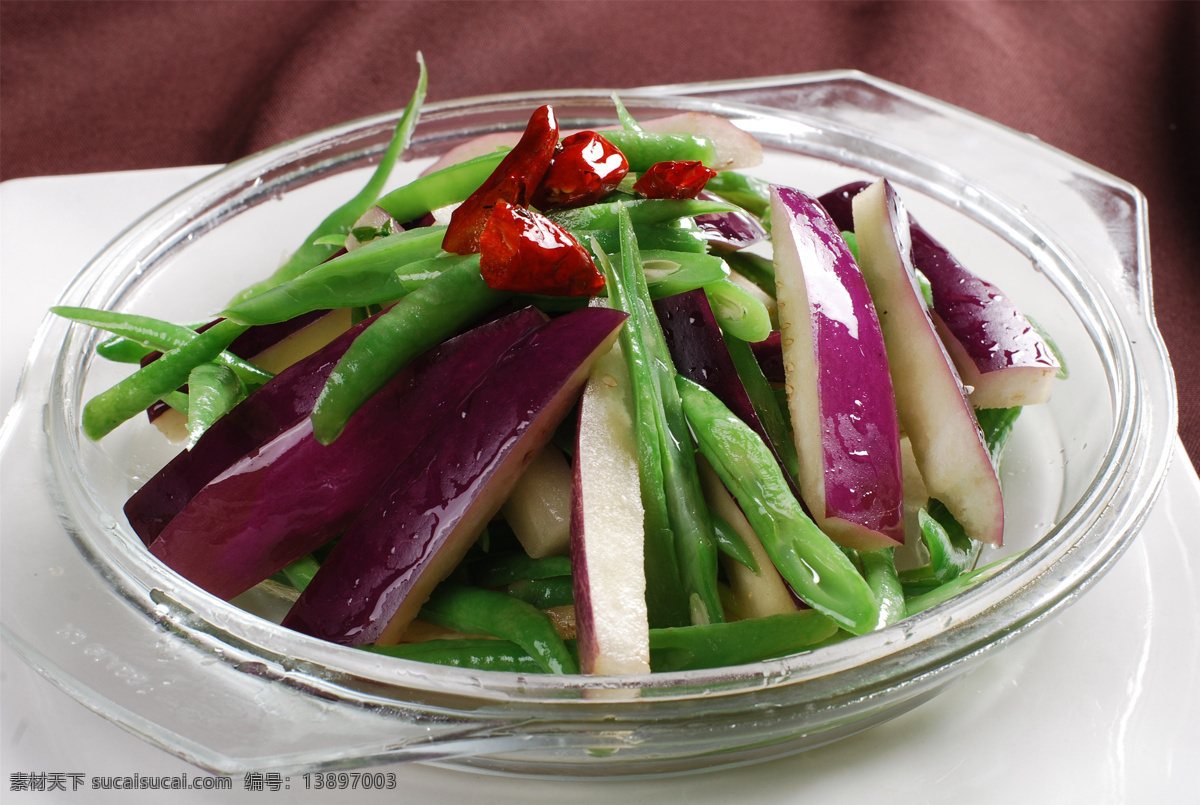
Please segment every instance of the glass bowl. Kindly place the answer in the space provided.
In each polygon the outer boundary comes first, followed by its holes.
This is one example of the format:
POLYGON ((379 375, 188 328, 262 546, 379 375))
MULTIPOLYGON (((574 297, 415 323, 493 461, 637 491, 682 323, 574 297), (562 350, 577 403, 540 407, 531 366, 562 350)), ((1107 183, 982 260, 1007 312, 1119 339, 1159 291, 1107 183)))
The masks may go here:
MULTIPOLYGON (((97 333, 49 316, 39 330, 16 404, 3 425, 3 635, 19 654, 84 704, 158 746, 213 772, 303 771, 412 760, 437 761, 477 770, 549 776, 631 776, 716 768, 805 750, 863 730, 921 704, 993 652, 1075 600, 1114 562, 1137 534, 1163 482, 1176 423, 1172 373, 1152 314, 1145 200, 1135 188, 1023 134, 859 72, 838 72, 725 83, 648 88, 621 93, 639 118, 697 109, 726 116, 764 141, 768 157, 754 174, 818 194, 851 179, 887 176, 918 219, 976 272, 995 282, 1058 340, 1072 370, 1046 405, 1025 409, 1003 468, 1007 521, 1005 553, 1028 549, 990 580, 952 600, 882 630, 806 653, 751 665, 693 672, 602 678, 476 672, 403 661, 317 641, 277 626, 280 603, 252 590, 231 606, 159 565, 124 521, 121 504, 176 451, 142 420, 124 425, 100 443, 88 442, 77 427, 82 403, 128 370, 93 357, 97 333)), ((202 320, 248 282, 266 273, 330 210, 356 191, 385 146, 397 116, 384 115, 314 133, 231 164, 164 203, 115 239, 66 289, 60 304, 111 308, 181 321, 202 320)), ((533 107, 551 102, 565 128, 611 124, 615 119, 609 91, 572 91, 477 98, 428 106, 392 185, 408 180, 442 151, 481 133, 521 128, 533 107)))

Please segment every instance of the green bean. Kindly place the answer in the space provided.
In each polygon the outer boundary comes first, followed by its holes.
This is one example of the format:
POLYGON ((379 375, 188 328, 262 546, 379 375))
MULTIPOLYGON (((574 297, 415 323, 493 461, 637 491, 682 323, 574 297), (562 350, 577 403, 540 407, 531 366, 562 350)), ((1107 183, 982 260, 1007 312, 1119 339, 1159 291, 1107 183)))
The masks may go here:
POLYGON ((92 308, 63 306, 54 306, 49 309, 54 314, 72 321, 94 327, 156 349, 172 349, 186 343, 196 336, 196 331, 186 327, 150 317, 92 308))
MULTIPOLYGON (((929 555, 935 578, 940 584, 950 581, 972 566, 977 559, 981 545, 970 538, 942 502, 931 498, 926 507, 918 511, 918 521, 929 555)), ((1008 442, 1021 407, 1002 409, 977 409, 976 414, 994 467, 999 470, 1004 450, 1008 442)))
MULTIPOLYGON (((313 245, 326 245, 333 246, 338 250, 345 248, 345 245, 348 235, 337 233, 322 236, 313 241, 313 245)), ((355 232, 360 231, 356 228, 355 232)))
MULTIPOLYGON (((508 148, 489 154, 485 154, 448 167, 418 179, 385 195, 375 203, 401 222, 413 220, 431 211, 463 200, 478 188, 500 163, 508 148)), ((692 135, 607 131, 602 134, 626 155, 633 171, 641 172, 656 162, 674 159, 695 159, 711 164, 714 152, 710 140, 692 135)))
POLYGON ((400 223, 412 221, 432 211, 464 200, 479 187, 491 175, 510 149, 506 148, 452 165, 417 179, 410 183, 390 192, 375 203, 400 223))
MULTIPOLYGON (((932 286, 929 280, 921 271, 917 270, 915 274, 922 297, 928 309, 934 309, 934 303, 932 286)), ((854 237, 855 245, 855 253, 857 256, 857 244, 856 237, 852 233, 842 232, 843 238, 848 234, 854 237)))
MULTIPOLYGON (((430 211, 464 200, 491 174, 509 149, 501 149, 494 153, 481 155, 420 178, 381 197, 376 204, 401 222, 413 220, 430 211)), ((705 138, 686 134, 606 131, 602 134, 626 155, 633 171, 640 172, 657 162, 675 159, 695 159, 708 163, 712 163, 714 151, 711 142, 705 138)))
MULTIPOLYGON (((686 217, 659 223, 635 225, 639 246, 646 250, 667 250, 677 252, 705 253, 707 249, 707 240, 702 229, 695 223, 694 219, 686 217)), ((570 232, 581 244, 587 245, 594 238, 601 244, 601 248, 609 254, 620 252, 619 232, 615 229, 583 229, 570 232)))
POLYGON ((98 344, 96 350, 97 355, 113 362, 130 363, 139 363, 147 356, 155 352, 155 348, 121 336, 113 336, 98 344))
POLYGON ((521 579, 506 585, 506 592, 516 598, 532 605, 541 610, 574 604, 573 578, 569 576, 556 576, 551 578, 537 579, 521 579))
POLYGON ((1059 364, 1059 368, 1054 375, 1056 379, 1064 380, 1069 378, 1070 372, 1064 354, 1056 342, 1044 328, 1037 322, 1028 316, 1025 317, 1034 330, 1044 341, 1059 364))
MULTIPOLYGON (((660 449, 659 423, 663 418, 661 396, 651 370, 651 361, 642 328, 627 324, 620 332, 621 348, 628 365, 635 410, 634 426, 637 445, 639 476, 644 513, 644 566, 646 578, 646 601, 650 626, 680 626, 690 622, 688 599, 683 590, 669 516, 664 483, 663 459, 660 449)), ((596 243, 593 248, 604 271, 610 303, 614 308, 631 314, 640 308, 635 305, 633 290, 596 243)))
POLYGON ((770 184, 764 180, 735 171, 722 171, 707 182, 704 189, 727 200, 760 217, 768 214, 770 203, 770 184))
POLYGON ((191 448, 211 425, 230 411, 246 396, 246 389, 238 377, 229 367, 214 363, 204 363, 192 369, 188 378, 188 416, 187 425, 188 433, 187 448, 191 448))
POLYGON ((305 239, 302 244, 272 276, 249 287, 236 296, 232 302, 236 304, 293 279, 323 262, 336 252, 338 247, 321 240, 330 234, 345 234, 374 204, 385 184, 396 161, 407 146, 420 115, 427 89, 427 73, 422 55, 418 52, 419 76, 417 87, 396 128, 395 133, 373 174, 360 192, 325 218, 305 239))
POLYGON ((323 444, 329 444, 340 434, 352 414, 356 411, 412 360, 456 333, 470 322, 508 298, 508 294, 488 288, 480 273, 478 255, 473 259, 460 263, 407 296, 377 318, 359 335, 336 365, 318 397, 311 415, 315 437, 323 444))
POLYGON ((624 209, 634 227, 663 223, 704 214, 736 210, 736 206, 721 202, 686 199, 641 199, 634 201, 619 201, 550 212, 546 216, 564 228, 572 231, 581 230, 612 229, 619 228, 619 212, 624 209))
MULTIPOLYGON (((809 650, 828 643, 840 632, 833 621, 812 609, 783 614, 718 624, 651 629, 649 635, 652 672, 664 673, 748 664, 809 650)), ((517 673, 543 673, 544 667, 530 652, 513 641, 482 638, 437 640, 389 646, 362 646, 365 650, 389 656, 458 667, 517 673)), ((563 641, 569 653, 573 641, 563 641)))
POLYGON ((609 130, 601 134, 625 155, 631 172, 642 173, 654 164, 662 161, 691 160, 698 161, 710 166, 714 163, 716 153, 712 141, 705 137, 686 134, 609 130))
POLYGON ((174 390, 164 395, 159 399, 176 411, 187 417, 188 412, 188 395, 178 390, 174 390))
MULTIPOLYGON (((642 251, 643 265, 651 298, 657 299, 698 288, 726 277, 728 270, 722 258, 715 255, 655 249, 642 251)), ((438 256, 406 265, 396 271, 407 292, 411 292, 458 263, 478 258, 472 255, 456 255, 445 253, 438 256)), ((587 297, 554 297, 522 294, 519 299, 526 299, 545 311, 573 310, 586 305, 588 301, 587 297)), ((606 296, 608 291, 602 290, 600 295, 606 296)))
POLYGON ((932 591, 946 582, 939 581, 931 564, 918 567, 909 568, 899 572, 898 576, 906 599, 913 598, 932 591))
POLYGON ((622 126, 625 131, 636 132, 644 132, 644 128, 638 123, 625 106, 619 97, 616 92, 612 92, 612 99, 622 126))
POLYGON ((673 537, 681 582, 688 599, 690 622, 694 624, 715 623, 724 620, 716 586, 717 554, 712 527, 701 488, 692 444, 675 380, 676 373, 662 331, 650 300, 644 271, 630 217, 622 206, 618 212, 622 246, 619 275, 628 291, 624 302, 629 304, 630 321, 625 330, 638 330, 648 358, 649 381, 656 388, 654 418, 655 434, 662 457, 663 481, 670 527, 673 537))
MULTIPOLYGON (((90 308, 58 306, 51 308, 51 312, 70 320, 108 331, 126 339, 164 352, 181 347, 198 337, 197 331, 188 327, 149 317, 90 308)), ((224 351, 215 360, 232 368, 248 390, 253 390, 264 384, 272 378, 272 374, 231 353, 224 351)))
POLYGON ((778 464, 761 438, 738 418, 711 392, 681 376, 677 378, 684 410, 702 452, 737 501, 777 569, 800 598, 838 623, 841 627, 858 635, 875 629, 879 619, 879 605, 866 582, 843 552, 810 520, 790 490, 778 464))
POLYGON ((728 556, 756 574, 759 574, 759 566, 753 554, 740 534, 723 518, 709 506, 709 515, 713 526, 715 542, 719 552, 728 556))
POLYGON ((786 388, 781 387, 774 390, 776 404, 781 416, 788 425, 790 433, 790 411, 786 388))
POLYGON ((728 275, 728 269, 723 259, 715 255, 674 252, 655 250, 645 250, 641 252, 646 281, 652 300, 693 290, 721 281, 728 275))
POLYGON ((375 653, 397 658, 476 670, 518 673, 544 673, 543 666, 522 647, 510 641, 485 638, 465 638, 461 639, 441 639, 387 646, 366 645, 359 648, 375 653))
POLYGON ((124 422, 136 415, 167 394, 185 384, 192 369, 201 364, 215 360, 248 326, 224 319, 186 344, 164 353, 159 359, 147 365, 89 401, 83 409, 82 427, 89 439, 98 440, 124 422))
POLYGON ((800 652, 833 636, 839 630, 834 621, 814 610, 803 610, 789 613, 716 624, 668 629, 652 629, 650 633, 651 667, 653 672, 671 672, 747 664, 800 652))
POLYGON ((948 600, 974 586, 993 577, 1022 555, 1023 551, 994 562, 982 568, 963 574, 951 581, 940 585, 929 591, 919 595, 908 597, 905 603, 905 613, 907 617, 948 600))
POLYGON ((373 241, 351 252, 321 264, 298 277, 230 307, 222 314, 237 321, 259 325, 286 321, 311 311, 387 303, 403 297, 408 291, 396 272, 406 264, 432 257, 440 252, 446 227, 432 226, 415 229, 373 241))
POLYGON ((569 652, 548 616, 538 609, 503 592, 442 583, 434 592, 422 608, 419 616, 422 620, 467 634, 485 634, 512 641, 527 651, 546 672, 573 674, 579 672, 576 660, 569 652))
POLYGON ((474 255, 460 255, 446 252, 442 252, 434 256, 408 263, 396 269, 395 272, 405 294, 410 293, 447 270, 463 262, 474 259, 474 255))
POLYGON ((776 400, 775 391, 765 376, 749 344, 733 335, 726 333, 724 339, 730 357, 771 444, 782 462, 785 470, 794 481, 799 477, 798 455, 787 418, 776 400))
POLYGON ((320 568, 320 564, 313 555, 309 554, 285 566, 282 571, 290 585, 297 590, 303 592, 320 568))
POLYGON ((975 561, 979 544, 970 539, 963 528, 944 505, 936 499, 931 499, 926 506, 918 511, 918 522, 923 540, 927 547, 934 576, 938 583, 948 582, 967 570, 975 561))
POLYGON ((986 442, 993 465, 999 470, 1004 451, 1011 437, 1017 419, 1021 412, 1021 407, 978 409, 975 412, 986 442))
MULTIPOLYGON (((841 235, 851 253, 856 263, 858 261, 859 255, 856 236, 854 232, 846 231, 841 231, 841 235)), ((929 306, 932 307, 932 300, 928 301, 929 306)), ((918 276, 923 276, 918 272, 918 276)))
POLYGON ((603 200, 607 203, 619 201, 633 201, 641 198, 634 188, 638 178, 638 174, 630 172, 621 180, 616 189, 603 200))
POLYGON ((732 269, 748 279, 771 297, 776 297, 776 288, 774 268, 772 260, 744 250, 727 253, 726 259, 732 269))
POLYGON ((570 558, 565 556, 552 556, 535 559, 522 552, 516 552, 497 556, 489 556, 471 563, 469 569, 471 582, 478 586, 488 588, 501 587, 523 579, 543 579, 559 576, 570 576, 572 571, 570 558))
POLYGON ((893 561, 894 547, 871 551, 858 551, 857 555, 861 563, 864 577, 879 603, 880 613, 878 628, 889 625, 905 617, 905 602, 904 593, 893 561))
POLYGON ((715 317, 723 330, 744 341, 753 342, 765 340, 771 333, 771 325, 769 313, 760 300, 736 284, 728 280, 719 280, 703 286, 715 317))
POLYGON ((661 250, 640 250, 643 271, 650 299, 658 299, 696 289, 721 280, 727 275, 727 268, 722 258, 714 255, 661 250))

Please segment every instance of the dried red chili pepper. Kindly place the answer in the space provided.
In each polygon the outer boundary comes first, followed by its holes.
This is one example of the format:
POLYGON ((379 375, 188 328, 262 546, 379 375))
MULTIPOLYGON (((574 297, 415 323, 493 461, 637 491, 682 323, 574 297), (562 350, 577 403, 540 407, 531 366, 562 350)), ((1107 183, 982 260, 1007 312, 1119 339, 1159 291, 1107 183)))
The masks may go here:
POLYGON ((599 134, 591 131, 582 131, 564 138, 554 156, 551 164, 533 196, 532 205, 540 209, 568 208, 596 203, 616 189, 629 170, 628 161, 619 149, 599 134))
POLYGON ((708 180, 716 176, 716 171, 706 167, 700 161, 668 161, 656 163, 641 175, 634 185, 634 190, 646 198, 665 199, 691 199, 696 197, 703 189, 708 180))
POLYGON ((481 232, 496 203, 501 200, 519 206, 526 206, 551 163, 558 141, 558 125, 552 108, 547 105, 535 110, 521 139, 479 188, 466 199, 453 213, 443 241, 443 249, 451 253, 468 254, 478 252, 481 232))
POLYGON ((570 233, 540 214, 510 204, 504 201, 497 201, 480 237, 480 259, 482 276, 489 287, 498 290, 559 296, 575 296, 594 295, 604 287, 605 281, 587 252, 570 233))

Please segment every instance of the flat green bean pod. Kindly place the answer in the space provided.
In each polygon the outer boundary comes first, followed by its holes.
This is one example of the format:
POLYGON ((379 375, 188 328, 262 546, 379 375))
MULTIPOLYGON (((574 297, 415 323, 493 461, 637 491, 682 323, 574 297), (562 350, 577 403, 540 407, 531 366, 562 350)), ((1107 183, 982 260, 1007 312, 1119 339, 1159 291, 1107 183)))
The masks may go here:
POLYGON ((327 216, 304 240, 301 245, 284 264, 268 278, 247 288, 234 298, 233 303, 243 301, 294 278, 323 262, 336 252, 338 247, 328 242, 326 236, 337 234, 344 235, 374 204, 387 181, 393 166, 406 147, 417 124, 427 91, 428 79, 423 56, 418 52, 419 76, 418 85, 397 126, 393 138, 368 182, 358 194, 327 216))
POLYGON ((226 366, 214 363, 204 363, 192 369, 188 378, 187 447, 191 448, 211 425, 230 411, 246 396, 246 389, 234 372, 226 366))
MULTIPOLYGON (((628 365, 635 410, 635 430, 641 494, 644 511, 644 565, 647 582, 646 599, 650 626, 681 626, 690 622, 687 599, 680 578, 673 533, 670 524, 664 484, 663 458, 660 452, 658 423, 662 418, 660 393, 651 373, 651 358, 641 329, 627 322, 620 334, 621 349, 628 365)), ((592 244, 605 273, 610 306, 631 314, 636 310, 634 292, 598 245, 592 244)))
POLYGON ((570 230, 618 229, 620 224, 620 211, 624 210, 634 227, 655 224, 659 224, 703 214, 733 211, 738 207, 723 202, 687 199, 640 199, 633 201, 621 201, 598 204, 552 212, 546 216, 563 228, 570 230))
POLYGON ((473 255, 472 259, 463 261, 407 296, 377 318, 355 340, 333 369, 314 406, 311 416, 315 438, 328 445, 341 433, 350 417, 410 361, 453 335, 479 316, 507 299, 509 294, 488 288, 480 273, 478 255, 473 255))
POLYGON ((801 610, 796 612, 724 623, 668 629, 652 629, 650 633, 651 667, 654 672, 671 672, 747 664, 799 652, 833 636, 838 630, 834 621, 814 610, 801 610))
POLYGON ((625 155, 631 172, 642 173, 654 164, 663 161, 698 161, 710 166, 715 162, 716 153, 712 141, 699 135, 622 130, 606 130, 601 134, 625 155))
MULTIPOLYGON (((197 331, 185 326, 149 317, 92 308, 57 306, 51 308, 51 312, 70 320, 108 331, 123 339, 125 344, 134 343, 142 346, 141 357, 156 350, 165 352, 183 346, 197 337, 197 331)), ((229 352, 223 351, 216 360, 232 369, 250 391, 272 379, 272 374, 229 352)), ((121 347, 122 352, 138 354, 127 347, 121 347)), ((98 348, 98 354, 105 354, 98 348)))
POLYGON ((663 485, 681 583, 687 596, 691 624, 720 623, 725 618, 716 586, 717 554, 715 539, 701 488, 692 444, 675 380, 676 374, 669 350, 649 296, 645 273, 631 219, 622 203, 617 209, 622 248, 620 264, 617 272, 618 284, 627 287, 630 318, 624 330, 639 333, 650 363, 645 368, 631 367, 631 374, 648 371, 648 379, 654 388, 653 433, 648 434, 656 440, 662 457, 663 485))
POLYGON ((422 620, 467 634, 485 634, 511 641, 520 646, 533 657, 546 672, 571 674, 578 673, 578 665, 558 634, 548 616, 530 604, 502 592, 442 583, 424 605, 419 616, 422 620))
POLYGON ((735 171, 722 171, 706 183, 705 190, 729 201, 760 217, 766 215, 770 206, 770 184, 764 180, 735 171))
POLYGON ((762 302, 743 288, 725 278, 705 285, 704 288, 715 317, 723 330, 744 341, 753 342, 764 341, 770 334, 772 329, 769 314, 762 302))
POLYGON ((433 257, 440 253, 445 227, 433 226, 419 228, 372 241, 353 251, 315 267, 304 274, 230 307, 222 315, 244 323, 260 325, 282 322, 311 311, 364 306, 390 302, 405 296, 409 289, 396 272, 407 264, 433 257))
POLYGON ((775 566, 799 597, 854 635, 875 630, 879 620, 879 605, 870 587, 843 552, 806 515, 791 492, 774 457, 758 435, 734 415, 714 394, 681 376, 678 382, 685 412, 700 449, 739 504, 775 566))
POLYGON ((486 180, 500 163, 509 149, 505 149, 489 154, 485 154, 447 167, 419 178, 410 183, 392 191, 378 200, 377 205, 401 223, 412 221, 432 211, 464 200, 486 180))
POLYGON ((157 400, 185 384, 193 368, 216 359, 247 327, 227 319, 218 323, 186 344, 163 354, 160 358, 127 377, 114 386, 93 398, 85 405, 82 416, 82 427, 89 439, 98 440, 124 422, 143 411, 157 400))
POLYGON ((472 562, 469 567, 471 582, 479 586, 489 588, 505 586, 519 580, 544 579, 559 576, 570 576, 572 571, 570 558, 565 556, 552 556, 535 559, 522 552, 516 552, 494 557, 489 557, 472 562))

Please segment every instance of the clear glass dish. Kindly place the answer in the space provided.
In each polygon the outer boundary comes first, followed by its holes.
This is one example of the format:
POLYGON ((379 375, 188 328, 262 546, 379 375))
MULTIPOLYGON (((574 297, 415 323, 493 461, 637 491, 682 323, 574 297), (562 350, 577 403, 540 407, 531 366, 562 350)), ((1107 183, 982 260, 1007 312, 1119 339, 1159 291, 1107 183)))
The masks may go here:
MULTIPOLYGON (((640 677, 594 678, 483 673, 411 663, 323 643, 276 626, 270 596, 243 595, 240 608, 214 598, 158 564, 123 521, 122 502, 175 451, 143 422, 127 424, 98 444, 83 439, 77 424, 80 404, 126 371, 92 356, 97 335, 50 316, 40 329, 18 395, 2 430, 3 635, 20 655, 90 708, 168 751, 215 772, 314 770, 408 760, 439 761, 470 769, 552 776, 643 775, 716 768, 801 751, 860 731, 918 706, 997 649, 1075 600, 1112 564, 1137 534, 1165 476, 1176 422, 1172 374, 1152 313, 1145 201, 1135 188, 1031 138, 910 91, 858 73, 840 72, 726 83, 649 88, 621 94, 640 118, 695 109, 725 115, 762 139, 769 152, 757 175, 818 194, 850 179, 884 175, 897 184, 914 215, 970 267, 997 283, 1059 341, 1073 372, 1046 404, 1023 413, 1004 467, 1007 551, 1029 549, 996 577, 953 600, 883 630, 811 652, 748 666, 640 677)), ((358 121, 301 138, 232 164, 164 203, 112 242, 66 289, 61 303, 113 308, 185 321, 205 318, 248 280, 268 271, 327 211, 355 192, 387 142, 394 115, 358 121)), ((573 91, 471 99, 429 106, 393 184, 411 178, 437 154, 479 133, 522 127, 533 107, 552 102, 564 127, 605 125, 615 120, 608 91, 573 91)))

